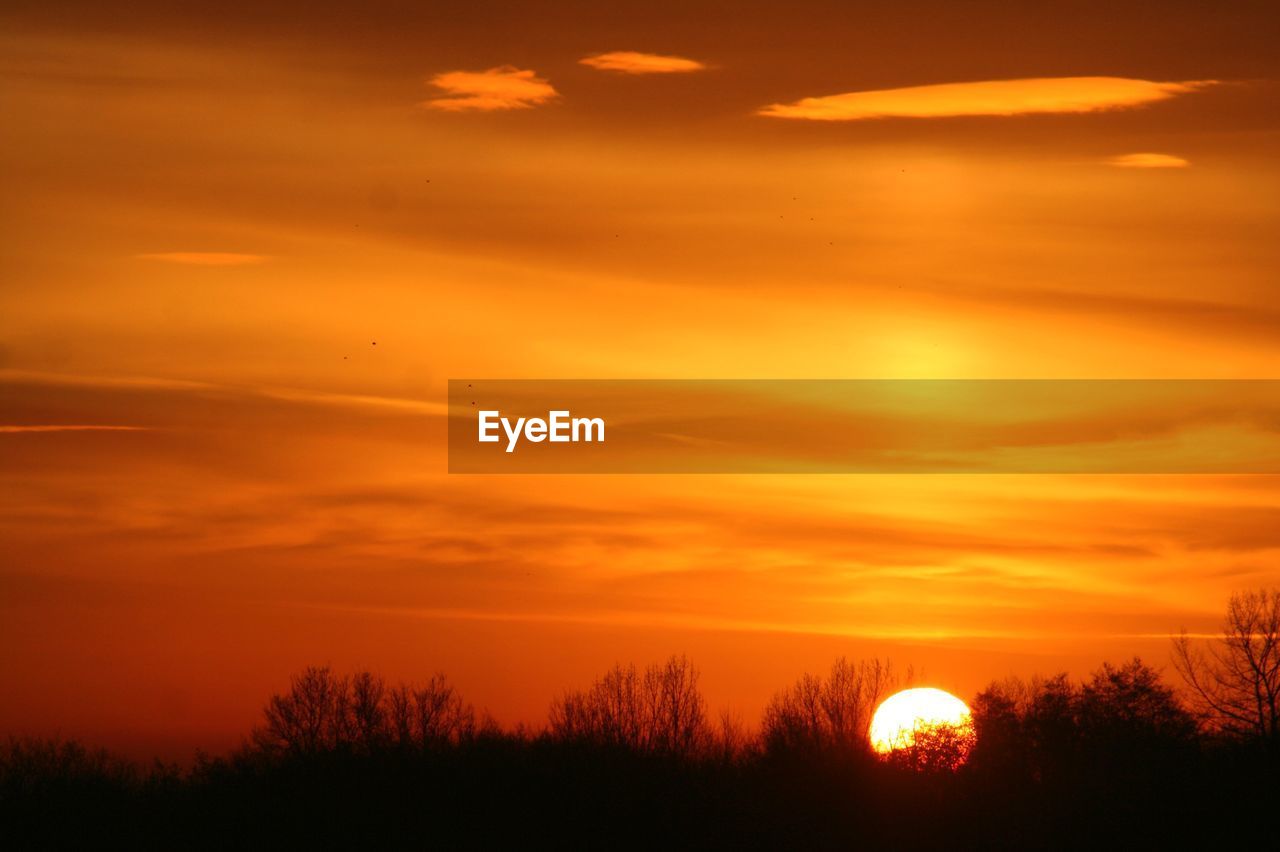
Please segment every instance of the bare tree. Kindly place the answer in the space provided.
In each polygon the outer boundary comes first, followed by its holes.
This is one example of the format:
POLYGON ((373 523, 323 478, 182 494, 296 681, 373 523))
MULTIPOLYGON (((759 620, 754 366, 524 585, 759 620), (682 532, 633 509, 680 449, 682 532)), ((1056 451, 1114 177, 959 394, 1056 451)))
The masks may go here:
POLYGON ((355 673, 350 680, 349 710, 350 724, 354 741, 366 752, 376 751, 386 745, 390 737, 389 718, 387 704, 388 693, 383 679, 367 671, 355 673))
POLYGON ((623 666, 619 664, 608 671, 587 690, 567 692, 551 706, 549 717, 550 729, 554 736, 564 740, 589 741, 598 745, 640 748, 645 746, 644 704, 641 697, 641 679, 634 665, 623 666))
POLYGON ((313 754, 333 747, 347 740, 347 711, 349 691, 349 680, 334 675, 328 667, 309 667, 292 679, 290 689, 286 694, 272 696, 264 711, 265 725, 256 731, 253 738, 268 751, 281 751, 303 754, 313 754))
POLYGON ((401 748, 413 747, 427 749, 457 743, 469 738, 476 730, 476 715, 473 706, 465 702, 443 674, 436 674, 419 690, 403 683, 389 692, 386 701, 390 734, 401 748))
POLYGON ((824 685, 820 677, 806 673, 789 689, 776 693, 765 709, 762 721, 763 738, 767 747, 772 750, 789 751, 821 748, 831 744, 828 727, 821 705, 824 685))
POLYGON ((898 682, 889 663, 878 659, 853 663, 842 657, 834 662, 826 678, 805 674, 790 688, 776 694, 765 709, 763 720, 763 733, 766 746, 776 750, 838 749, 857 750, 865 748, 871 716, 878 703, 898 682))
POLYGON ((705 702, 697 684, 699 674, 685 656, 673 656, 664 663, 649 666, 642 674, 632 665, 616 665, 586 690, 567 692, 553 703, 549 713, 549 727, 553 736, 562 740, 591 742, 600 745, 677 754, 690 754, 698 751, 706 744, 710 731, 705 702))
POLYGON ((396 745, 402 749, 407 749, 415 745, 415 702, 413 690, 406 684, 401 683, 389 691, 387 699, 390 731, 396 745))
POLYGON ((1200 714, 1210 725, 1227 734, 1261 739, 1273 744, 1280 742, 1280 588, 1233 593, 1229 601, 1221 637, 1209 643, 1207 648, 1197 647, 1184 631, 1174 642, 1173 653, 1175 668, 1189 687, 1200 714))
POLYGON ((664 664, 651 666, 646 670, 643 688, 647 704, 648 744, 652 750, 675 754, 689 754, 700 750, 709 731, 705 701, 698 688, 699 673, 685 656, 671 656, 664 664))
POLYGON ((0 803, 11 802, 20 796, 50 792, 49 787, 54 784, 64 790, 70 787, 84 787, 108 785, 126 787, 136 784, 140 779, 138 767, 101 749, 89 748, 74 740, 11 736, 0 744, 0 803))
POLYGON ((435 674, 424 687, 413 692, 414 726, 413 730, 419 744, 425 748, 455 743, 468 738, 474 733, 476 724, 474 708, 465 702, 443 674, 435 674))
POLYGON ((476 725, 474 708, 465 702, 443 675, 434 675, 421 690, 403 684, 389 689, 382 678, 364 670, 349 677, 336 676, 326 667, 310 667, 292 679, 289 692, 271 697, 264 711, 264 725, 254 731, 254 741, 268 753, 313 754, 342 748, 371 754, 394 743, 401 747, 430 748, 457 743, 473 735, 476 725))
POLYGON ((750 734, 740 713, 725 709, 720 713, 718 728, 712 741, 715 756, 724 764, 737 764, 756 752, 757 739, 750 734))
POLYGON ((641 747, 646 745, 645 705, 641 695, 641 682, 634 664, 625 668, 618 666, 606 673, 593 690, 594 700, 591 714, 606 742, 641 747))

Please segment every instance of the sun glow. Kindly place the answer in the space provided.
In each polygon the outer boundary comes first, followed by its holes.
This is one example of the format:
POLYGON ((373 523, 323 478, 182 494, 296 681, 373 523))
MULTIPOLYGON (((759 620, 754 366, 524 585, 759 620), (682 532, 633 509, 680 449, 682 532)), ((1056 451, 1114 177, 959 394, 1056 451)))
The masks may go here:
POLYGON ((934 688, 913 688, 898 692, 886 699, 874 713, 869 732, 871 744, 877 752, 883 754, 917 745, 921 737, 952 730, 966 736, 972 732, 972 718, 969 708, 963 701, 947 692, 934 688))

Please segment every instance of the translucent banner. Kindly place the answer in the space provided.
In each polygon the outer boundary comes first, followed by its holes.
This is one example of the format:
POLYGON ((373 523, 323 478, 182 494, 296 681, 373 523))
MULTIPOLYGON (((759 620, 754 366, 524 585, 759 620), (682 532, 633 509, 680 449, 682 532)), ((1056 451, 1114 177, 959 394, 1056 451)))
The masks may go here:
POLYGON ((449 381, 449 471, 462 473, 1280 473, 1280 380, 520 380, 458 379, 449 381))

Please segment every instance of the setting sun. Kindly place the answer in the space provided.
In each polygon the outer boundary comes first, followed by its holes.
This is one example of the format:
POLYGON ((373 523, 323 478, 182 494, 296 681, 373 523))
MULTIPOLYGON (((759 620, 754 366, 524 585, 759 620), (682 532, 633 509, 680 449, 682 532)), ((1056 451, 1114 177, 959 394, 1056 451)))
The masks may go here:
POLYGON ((875 712, 870 725, 870 739, 874 749, 882 754, 916 745, 918 736, 922 733, 945 729, 967 730, 972 728, 972 720, 969 708, 962 700, 942 690, 934 688, 914 688, 901 691, 887 698, 875 712))
POLYGON ((960 3, 944 0, 755 3, 438 0, 128 0, 0 1, 0 704, 0 818, 6 848, 580 847, 925 850, 1115 846, 1232 849, 1273 829, 1280 792, 1280 102, 1279 1, 960 3))

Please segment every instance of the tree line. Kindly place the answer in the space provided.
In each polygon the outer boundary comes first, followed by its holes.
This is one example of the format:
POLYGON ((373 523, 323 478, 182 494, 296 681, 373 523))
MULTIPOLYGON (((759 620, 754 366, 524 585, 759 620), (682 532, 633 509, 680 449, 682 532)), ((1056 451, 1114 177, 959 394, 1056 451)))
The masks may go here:
POLYGON ((1147 845, 1215 844, 1264 824, 1280 795, 1277 711, 1280 700, 1280 589, 1233 595, 1222 633, 1214 639, 1177 638, 1171 679, 1138 659, 1102 666, 1080 681, 1063 674, 994 681, 970 700, 974 725, 965 742, 946 730, 918 735, 914 745, 883 758, 873 754, 866 736, 872 713, 881 700, 914 680, 884 660, 837 660, 821 674, 806 674, 772 695, 753 730, 730 714, 713 715, 699 686, 699 670, 682 654, 645 667, 619 663, 589 684, 554 697, 543 729, 505 729, 469 703, 442 673, 417 684, 392 684, 370 671, 342 674, 325 667, 307 668, 265 703, 261 721, 229 756, 199 758, 193 768, 141 767, 73 742, 12 738, 0 751, 0 819, 37 845, 78 845, 107 837, 140 845, 223 846, 251 838, 290 845, 396 845, 493 846, 557 839, 562 846, 665 845, 757 848, 840 846, 855 842, 911 847, 1037 848, 1125 838, 1147 845))
MULTIPOLYGON (((1280 589, 1239 593, 1231 597, 1221 637, 1199 645, 1184 634, 1173 642, 1174 667, 1181 680, 1181 691, 1138 658, 1120 665, 1106 663, 1080 684, 1063 675, 993 682, 971 701, 981 758, 1003 743, 1034 764, 1045 748, 1073 752, 1086 742, 1100 741, 1121 752, 1151 742, 1189 742, 1203 737, 1248 742, 1273 750, 1280 735, 1280 589)), ((543 739, 688 757, 799 752, 846 753, 868 751, 867 732, 874 709, 888 695, 914 680, 910 671, 900 678, 889 661, 837 659, 824 674, 807 674, 774 695, 763 710, 759 732, 749 737, 738 720, 727 714, 713 720, 699 686, 699 671, 685 655, 676 655, 640 670, 633 664, 617 664, 584 689, 567 691, 551 702, 543 739)), ((423 686, 391 685, 367 670, 342 677, 326 667, 312 667, 297 675, 286 692, 272 696, 264 709, 264 723, 253 732, 253 745, 266 754, 312 754, 328 750, 431 749, 502 731, 465 701, 442 673, 432 676, 423 686)), ((916 764, 928 765, 928 755, 915 755, 916 764)))

